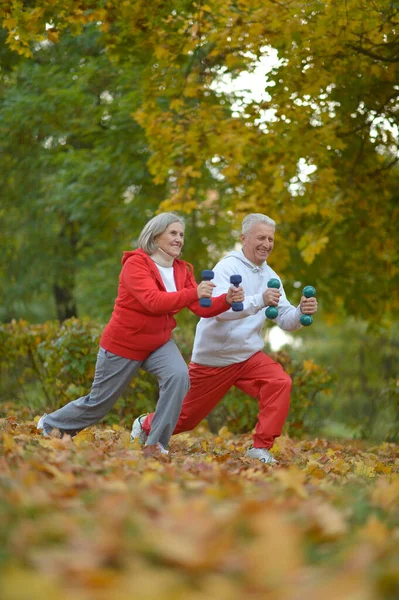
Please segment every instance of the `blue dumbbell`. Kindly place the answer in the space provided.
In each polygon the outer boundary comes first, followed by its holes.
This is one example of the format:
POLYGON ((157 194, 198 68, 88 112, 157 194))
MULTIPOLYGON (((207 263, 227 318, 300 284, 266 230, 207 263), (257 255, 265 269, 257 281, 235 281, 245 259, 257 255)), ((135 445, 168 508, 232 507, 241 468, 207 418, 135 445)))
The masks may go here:
MULTIPOLYGON (((238 274, 234 274, 236 275, 231 275, 230 279, 230 283, 236 287, 240 287, 239 286, 242 281, 242 277, 238 274)), ((244 307, 242 302, 233 302, 232 305, 232 310, 236 312, 242 311, 244 307)))
MULTIPOLYGON (((214 272, 211 270, 203 270, 201 274, 201 277, 203 281, 211 281, 214 277, 214 272)), ((200 299, 200 306, 203 307, 207 308, 211 307, 212 303, 212 298, 204 297, 200 299)))
MULTIPOLYGON (((278 310, 276 306, 270 306, 266 309, 265 313, 267 317, 268 318, 273 320, 274 319, 278 316, 278 310)), ((280 282, 277 278, 273 278, 268 281, 267 286, 268 288, 272 288, 279 289, 280 287, 280 282)))
MULTIPOLYGON (((316 289, 312 286, 305 286, 303 290, 303 295, 307 298, 315 297, 316 295, 316 289)), ((300 318, 300 323, 304 326, 309 326, 313 323, 313 319, 311 315, 305 314, 303 314, 300 318)))

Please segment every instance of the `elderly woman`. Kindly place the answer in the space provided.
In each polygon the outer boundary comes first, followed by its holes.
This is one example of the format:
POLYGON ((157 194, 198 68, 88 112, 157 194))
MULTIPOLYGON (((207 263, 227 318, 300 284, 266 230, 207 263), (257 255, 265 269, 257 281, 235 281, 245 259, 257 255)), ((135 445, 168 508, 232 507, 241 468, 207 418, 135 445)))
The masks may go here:
POLYGON ((174 315, 186 307, 200 317, 213 317, 230 309, 232 301, 243 301, 243 288, 230 288, 227 293, 214 298, 210 308, 202 308, 198 299, 212 296, 213 282, 204 281, 197 285, 191 264, 179 259, 184 242, 185 220, 174 213, 161 213, 148 222, 139 236, 138 249, 123 254, 118 293, 111 318, 101 337, 94 379, 90 393, 39 419, 37 427, 47 436, 55 427, 62 432, 72 435, 97 422, 107 414, 141 368, 155 375, 159 384, 159 397, 146 445, 163 454, 169 452, 165 449, 168 444, 179 416, 183 400, 189 387, 188 368, 171 336, 176 323, 174 315))

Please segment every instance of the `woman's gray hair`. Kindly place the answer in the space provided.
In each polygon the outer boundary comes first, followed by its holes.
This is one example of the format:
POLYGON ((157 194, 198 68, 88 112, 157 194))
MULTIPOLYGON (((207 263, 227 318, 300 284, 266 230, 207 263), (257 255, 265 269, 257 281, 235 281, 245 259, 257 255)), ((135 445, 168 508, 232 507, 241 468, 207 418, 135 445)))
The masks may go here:
POLYGON ((248 234, 248 233, 255 224, 259 223, 263 223, 270 226, 274 229, 276 228, 276 224, 274 220, 267 216, 260 213, 253 213, 248 215, 243 219, 242 224, 242 229, 241 233, 244 235, 248 234))
POLYGON ((166 213, 161 213, 152 218, 144 227, 140 234, 138 241, 138 246, 149 255, 153 254, 157 250, 158 246, 155 240, 156 237, 160 235, 173 223, 179 222, 185 230, 186 223, 184 218, 172 212, 164 212, 166 213))

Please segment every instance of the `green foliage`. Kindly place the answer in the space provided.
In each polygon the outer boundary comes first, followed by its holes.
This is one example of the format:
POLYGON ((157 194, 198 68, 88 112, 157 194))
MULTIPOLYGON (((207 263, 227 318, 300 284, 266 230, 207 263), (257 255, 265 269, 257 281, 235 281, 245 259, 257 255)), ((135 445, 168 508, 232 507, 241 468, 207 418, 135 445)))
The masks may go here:
MULTIPOLYGON (((31 325, 24 321, 14 321, 10 324, 0 326, 0 370, 3 382, 0 391, 0 397, 7 402, 14 400, 26 402, 32 417, 40 410, 53 410, 89 392, 94 373, 96 355, 101 329, 97 323, 84 319, 69 319, 62 323, 48 322, 42 325, 31 325), (18 380, 18 388, 12 385, 18 380)), ((326 370, 309 361, 299 362, 292 360, 287 353, 280 352, 273 356, 293 378, 293 391, 291 408, 287 424, 287 431, 294 435, 301 435, 306 429, 306 415, 315 404, 319 393, 331 390, 331 378, 326 370)), ((133 379, 128 390, 117 403, 115 408, 106 418, 107 423, 131 422, 132 417, 141 413, 154 410, 158 394, 157 379, 141 370, 139 376, 133 379)), ((216 430, 225 425, 234 432, 248 432, 254 427, 258 410, 257 402, 236 389, 232 389, 221 403, 209 417, 210 428, 216 430)), ((193 328, 185 326, 183 319, 174 337, 187 363, 191 355, 193 328)))
POLYGON ((317 328, 309 329, 301 347, 295 351, 299 359, 311 355, 319 365, 330 370, 336 380, 334 399, 325 399, 320 403, 318 412, 312 415, 315 430, 331 433, 344 427, 343 435, 362 438, 397 440, 399 435, 399 397, 398 360, 399 334, 397 324, 387 330, 381 326, 370 327, 366 322, 348 318, 343 325, 332 324, 328 326, 318 322, 317 328))
POLYGON ((76 315, 79 308, 83 314, 102 319, 109 315, 115 297, 122 250, 131 248, 134 239, 161 199, 163 186, 152 184, 146 165, 149 154, 140 127, 132 120, 130 112, 140 101, 139 75, 131 68, 122 68, 110 62, 98 41, 98 32, 90 26, 80 38, 64 37, 59 44, 40 44, 35 48, 33 61, 21 62, 10 74, 0 73, 0 135, 2 203, 0 209, 3 234, 0 240, 0 271, 7 284, 0 289, 1 304, 0 319, 5 320, 21 316, 30 320, 61 319, 76 315))
POLYGON ((9 0, 0 7, 7 71, 1 71, 0 148, 3 158, 1 187, 8 206, 16 207, 7 213, 2 269, 6 277, 4 319, 16 316, 15 300, 47 289, 47 294, 60 276, 63 290, 70 290, 72 311, 76 285, 80 286, 80 306, 90 307, 89 270, 100 264, 96 288, 97 306, 102 298, 99 285, 116 271, 115 263, 107 263, 156 210, 175 208, 190 216, 186 257, 195 258, 200 268, 215 260, 220 249, 232 244, 230 231, 247 211, 267 212, 279 222, 278 242, 272 264, 286 281, 316 281, 327 312, 334 313, 338 305, 342 311, 377 322, 376 303, 383 309, 385 326, 389 326, 399 306, 397 257, 398 201, 398 60, 397 5, 389 0, 337 2, 256 3, 252 0, 201 3, 153 0, 150 10, 142 0, 83 2, 78 10, 72 0, 28 3, 9 0), (278 55, 263 82, 263 100, 219 85, 255 69, 258 61, 267 61, 271 47, 278 55), (141 188, 128 205, 124 205, 124 193, 141 188), (11 50, 20 56, 12 70, 11 50), (21 234, 14 234, 22 214, 21 234), (39 242, 35 234, 39 222, 42 236, 39 242), (28 254, 34 265, 20 260, 28 254), (306 175, 301 167, 314 170, 306 175))
MULTIPOLYGON (((39 325, 31 325, 24 321, 13 321, 9 324, 0 327, 0 337, 2 350, 0 354, 0 368, 3 373, 11 373, 12 377, 18 380, 23 397, 30 386, 39 384, 41 392, 45 399, 46 407, 53 409, 83 394, 88 380, 94 375, 93 362, 93 348, 98 345, 99 331, 91 322, 72 319, 61 324, 57 322, 49 322, 39 325)), ((8 390, 3 388, 2 395, 6 395, 8 390)))
MULTIPOLYGON (((347 341, 345 315, 356 315, 381 327, 381 340, 387 338, 399 307, 398 231, 399 223, 398 196, 398 7, 391 0, 327 2, 258 3, 251 0, 200 3, 183 0, 153 1, 150 8, 142 0, 82 2, 78 9, 74 0, 25 2, 6 0, 0 6, 0 152, 3 164, 0 173, 2 234, 0 238, 0 320, 9 321, 20 316, 34 322, 80 314, 103 321, 109 316, 115 294, 122 250, 132 247, 144 223, 157 211, 173 208, 186 214, 188 223, 184 257, 199 269, 211 266, 238 240, 238 224, 245 212, 268 212, 279 224, 271 264, 283 278, 287 290, 306 283, 315 285, 326 316, 344 325, 336 333, 347 341), (260 61, 268 65, 271 48, 277 55, 262 83, 263 98, 230 86, 241 75, 255 70, 260 61)), ((397 374, 391 367, 386 377, 384 342, 373 347, 381 359, 381 378, 367 356, 362 378, 352 376, 352 365, 369 346, 369 335, 357 353, 349 354, 342 369, 334 346, 323 362, 315 356, 316 363, 327 369, 331 355, 341 392, 334 400, 334 420, 328 396, 317 395, 317 412, 305 403, 324 383, 306 391, 309 381, 295 386, 305 394, 291 413, 300 428, 323 423, 346 428, 356 435, 397 436, 397 374)), ((20 386, 8 373, 8 385, 20 386)), ((28 397, 36 395, 32 384, 28 397)), ((189 330, 182 326, 183 339, 189 330)))
MULTIPOLYGON (((55 410, 70 401, 89 393, 93 377, 101 328, 99 324, 85 319, 81 320, 73 318, 62 322, 47 322, 41 325, 31 325, 24 321, 14 321, 9 324, 0 326, 0 371, 2 375, 2 384, 0 388, 0 397, 7 402, 18 400, 28 405, 31 417, 40 410, 55 410)), ((116 422, 127 416, 148 410, 152 410, 155 406, 157 394, 157 387, 153 377, 142 371, 132 382, 129 390, 118 403, 117 407, 108 418, 108 422, 116 422)))

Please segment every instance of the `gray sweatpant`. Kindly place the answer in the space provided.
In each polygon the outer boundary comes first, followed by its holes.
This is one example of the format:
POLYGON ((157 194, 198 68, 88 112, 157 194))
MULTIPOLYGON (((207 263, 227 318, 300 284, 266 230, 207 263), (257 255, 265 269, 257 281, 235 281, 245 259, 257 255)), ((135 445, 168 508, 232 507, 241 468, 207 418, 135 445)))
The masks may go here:
POLYGON ((183 400, 189 388, 189 379, 187 366, 174 341, 171 340, 153 352, 143 361, 136 361, 120 357, 100 347, 97 358, 94 380, 89 394, 71 402, 45 417, 44 422, 45 429, 52 428, 57 428, 63 432, 72 435, 97 422, 109 412, 140 368, 153 374, 157 377, 159 385, 159 396, 147 444, 152 445, 160 442, 165 448, 168 444, 179 416, 183 400))

